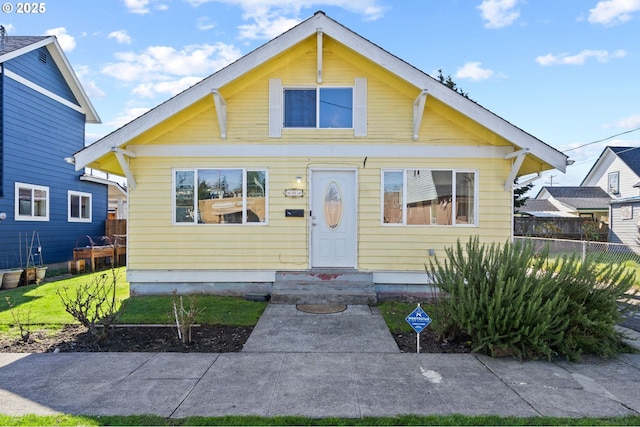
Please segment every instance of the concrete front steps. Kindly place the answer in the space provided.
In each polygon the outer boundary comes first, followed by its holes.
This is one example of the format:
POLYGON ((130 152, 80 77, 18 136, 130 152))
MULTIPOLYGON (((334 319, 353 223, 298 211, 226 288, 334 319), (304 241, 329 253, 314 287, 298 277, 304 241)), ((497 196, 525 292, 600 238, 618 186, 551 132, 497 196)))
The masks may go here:
POLYGON ((270 302, 276 304, 340 304, 363 305, 375 305, 377 300, 375 289, 372 278, 372 273, 360 272, 349 270, 325 269, 319 270, 314 269, 306 271, 286 271, 276 272, 275 280, 272 291, 270 302))

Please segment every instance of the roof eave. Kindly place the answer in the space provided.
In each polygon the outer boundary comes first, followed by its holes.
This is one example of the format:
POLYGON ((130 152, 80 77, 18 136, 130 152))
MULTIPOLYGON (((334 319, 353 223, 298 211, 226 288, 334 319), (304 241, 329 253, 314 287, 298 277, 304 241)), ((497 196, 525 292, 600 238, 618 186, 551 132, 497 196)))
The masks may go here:
POLYGON ((47 48, 52 58, 53 58, 74 95, 85 113, 85 120, 87 123, 100 124, 101 120, 72 67, 57 40, 55 37, 50 37, 51 42, 45 45, 47 48))

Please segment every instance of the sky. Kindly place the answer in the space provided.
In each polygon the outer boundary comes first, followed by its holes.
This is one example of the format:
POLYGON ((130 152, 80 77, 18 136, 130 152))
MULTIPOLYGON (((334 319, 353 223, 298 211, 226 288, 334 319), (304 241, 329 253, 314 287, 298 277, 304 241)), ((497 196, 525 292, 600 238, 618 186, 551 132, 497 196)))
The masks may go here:
POLYGON ((476 102, 511 123, 566 154, 576 162, 563 174, 556 170, 544 173, 528 196, 534 196, 542 185, 579 185, 606 146, 640 146, 640 0, 227 0, 53 0, 29 3, 3 2, 0 21, 9 36, 55 35, 103 122, 86 126, 86 142, 90 144, 274 38, 319 11, 410 64, 435 77, 440 69, 476 102))

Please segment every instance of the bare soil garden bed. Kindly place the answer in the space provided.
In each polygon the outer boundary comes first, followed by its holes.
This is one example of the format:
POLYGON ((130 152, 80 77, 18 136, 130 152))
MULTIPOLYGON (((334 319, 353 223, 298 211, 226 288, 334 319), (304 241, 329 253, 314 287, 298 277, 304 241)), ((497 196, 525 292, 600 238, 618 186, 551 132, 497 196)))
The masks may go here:
MULTIPOLYGON (((54 334, 48 334, 42 331, 33 332, 29 340, 25 342, 19 338, 0 338, 0 352, 9 353, 44 353, 57 351, 64 352, 193 352, 216 353, 237 352, 241 351, 253 328, 249 327, 234 327, 214 325, 203 325, 193 328, 191 343, 183 344, 177 335, 176 329, 168 327, 119 327, 114 329, 112 335, 107 341, 97 344, 93 336, 82 326, 70 325, 54 334)), ((425 330, 420 335, 422 353, 470 353, 470 345, 465 336, 450 342, 439 342, 431 331, 425 330)), ((416 333, 393 334, 401 352, 416 353, 416 333)))

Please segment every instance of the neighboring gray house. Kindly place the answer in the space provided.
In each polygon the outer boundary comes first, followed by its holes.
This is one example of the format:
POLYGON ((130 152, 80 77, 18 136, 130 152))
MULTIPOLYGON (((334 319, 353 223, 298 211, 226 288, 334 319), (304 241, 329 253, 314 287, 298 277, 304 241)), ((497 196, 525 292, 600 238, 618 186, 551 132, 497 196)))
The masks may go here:
POLYGON ((581 187, 597 186, 601 188, 615 199, 623 199, 640 196, 640 147, 606 147, 597 160, 582 182, 581 187))
POLYGON ((639 232, 640 224, 640 196, 621 199, 617 199, 611 202, 610 218, 609 239, 609 243, 621 243, 636 247, 640 246, 640 236, 639 232))
POLYGON ((609 243, 622 243, 637 247, 640 243, 639 227, 640 215, 640 147, 606 147, 584 179, 581 185, 595 185, 604 189, 608 192, 611 197, 609 218, 609 243))
POLYGON ((542 188, 535 199, 529 199, 519 211, 521 213, 526 213, 531 216, 546 217, 575 217, 592 218, 595 220, 608 223, 609 205, 612 197, 599 187, 588 187, 548 186, 542 188))

